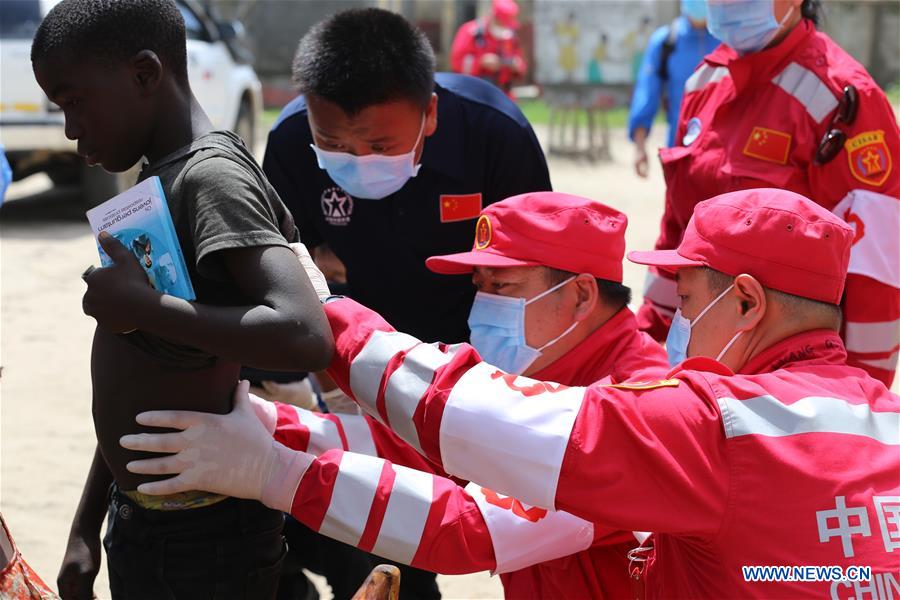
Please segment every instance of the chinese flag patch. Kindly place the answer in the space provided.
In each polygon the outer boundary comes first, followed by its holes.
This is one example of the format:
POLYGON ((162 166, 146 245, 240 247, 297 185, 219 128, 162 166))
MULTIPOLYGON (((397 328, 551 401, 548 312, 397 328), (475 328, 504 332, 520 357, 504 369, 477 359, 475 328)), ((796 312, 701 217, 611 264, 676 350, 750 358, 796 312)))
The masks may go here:
POLYGON ((460 195, 444 194, 439 197, 440 205, 440 221, 446 223, 473 219, 478 217, 482 209, 482 193, 475 193, 473 194, 464 194, 460 195))
POLYGON ((787 163, 792 137, 786 133, 762 127, 756 126, 752 130, 743 150, 743 154, 766 161, 783 165, 787 163))
POLYGON ((872 186, 880 186, 887 180, 892 168, 891 156, 884 139, 884 134, 882 130, 864 132, 846 141, 845 146, 848 157, 851 174, 860 181, 872 186))

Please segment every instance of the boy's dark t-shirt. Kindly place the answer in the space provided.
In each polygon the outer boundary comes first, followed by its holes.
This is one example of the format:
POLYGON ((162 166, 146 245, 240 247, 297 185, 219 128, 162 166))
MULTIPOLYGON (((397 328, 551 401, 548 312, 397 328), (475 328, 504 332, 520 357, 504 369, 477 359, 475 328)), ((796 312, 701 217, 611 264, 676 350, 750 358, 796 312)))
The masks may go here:
MULTIPOLYGON (((230 280, 220 251, 242 247, 283 246, 300 238, 292 217, 240 139, 232 133, 216 131, 200 137, 192 143, 143 168, 139 180, 159 175, 199 304, 239 306, 255 303, 244 297, 236 283, 230 280)), ((130 473, 124 465, 144 454, 122 449, 118 442, 121 435, 136 431, 134 416, 141 411, 174 409, 224 413, 230 409, 233 390, 240 372, 240 364, 142 331, 116 335, 98 326, 94 336, 91 361, 94 421, 100 449, 116 481, 123 490, 134 490, 139 483, 161 478, 130 473)))
MULTIPOLYGON (((293 218, 239 137, 229 131, 214 131, 152 164, 145 165, 137 181, 156 175, 160 177, 198 302, 213 305, 244 305, 251 302, 242 296, 233 282, 229 281, 221 257, 216 252, 227 249, 272 245, 286 247, 288 242, 295 242, 300 239, 293 218)), ((175 368, 207 367, 216 358, 204 352, 139 331, 127 336, 129 340, 175 368)))

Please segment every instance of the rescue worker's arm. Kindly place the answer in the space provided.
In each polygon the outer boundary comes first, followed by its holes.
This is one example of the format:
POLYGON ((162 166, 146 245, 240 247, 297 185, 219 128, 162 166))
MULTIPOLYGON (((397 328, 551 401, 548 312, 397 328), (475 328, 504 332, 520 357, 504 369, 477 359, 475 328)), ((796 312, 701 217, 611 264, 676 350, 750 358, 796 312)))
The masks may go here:
POLYGON ((855 228, 856 234, 852 248, 843 305, 844 319, 842 334, 848 353, 848 363, 861 368, 890 387, 896 372, 900 347, 900 246, 896 227, 900 220, 900 173, 894 163, 900 155, 900 135, 892 109, 883 92, 874 88, 859 90, 859 105, 856 119, 847 132, 847 141, 837 155, 824 165, 810 164, 809 175, 814 200, 826 206, 835 205, 833 211, 855 228))
POLYGON ((437 573, 456 574, 484 571, 507 572, 575 553, 590 547, 595 537, 593 524, 568 514, 530 507, 473 484, 464 489, 448 479, 392 464, 382 459, 333 450, 314 460, 303 477, 289 508, 292 515, 315 531, 383 557, 437 573))
POLYGON ((702 380, 685 379, 646 391, 617 390, 608 387, 574 388, 512 376, 482 362, 473 348, 463 345, 444 350, 395 331, 375 313, 348 299, 325 305, 338 348, 328 372, 362 407, 450 474, 481 483, 533 505, 554 508, 620 529, 709 534, 718 528, 727 496, 728 474, 723 447, 722 422, 713 395, 702 380))
POLYGON ((275 440, 291 449, 304 451, 317 456, 333 449, 337 449, 390 460, 396 464, 443 476, 447 476, 440 468, 430 462, 398 437, 389 429, 366 415, 338 414, 325 414, 313 412, 289 404, 273 403, 262 400, 253 400, 272 413, 263 420, 268 421, 275 440))

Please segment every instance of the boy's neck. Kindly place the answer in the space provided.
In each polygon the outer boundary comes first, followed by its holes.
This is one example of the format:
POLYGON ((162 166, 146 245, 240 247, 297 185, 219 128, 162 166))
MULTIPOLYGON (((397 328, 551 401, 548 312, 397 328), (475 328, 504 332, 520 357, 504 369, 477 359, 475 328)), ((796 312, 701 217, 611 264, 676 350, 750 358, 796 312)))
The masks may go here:
POLYGON ((146 159, 152 163, 191 143, 214 129, 213 125, 189 89, 183 89, 175 84, 167 95, 167 100, 162 103, 158 112, 153 134, 145 154, 146 159))

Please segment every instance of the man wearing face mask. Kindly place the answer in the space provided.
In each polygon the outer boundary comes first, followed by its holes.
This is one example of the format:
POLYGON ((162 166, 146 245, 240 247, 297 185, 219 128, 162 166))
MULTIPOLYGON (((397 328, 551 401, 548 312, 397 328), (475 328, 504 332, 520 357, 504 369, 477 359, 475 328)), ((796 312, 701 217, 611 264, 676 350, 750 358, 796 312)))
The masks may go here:
MULTIPOLYGON (((844 318, 841 333, 851 362, 890 386, 895 374, 900 343, 900 248, 896 231, 900 216, 900 176, 892 164, 900 154, 900 129, 887 98, 863 67, 816 27, 820 9, 819 0, 708 0, 708 28, 723 44, 709 54, 685 84, 682 108, 674 146, 659 151, 667 186, 665 209, 657 249, 676 248, 697 201, 723 192, 758 187, 776 187, 791 190, 812 199, 856 228, 845 295, 842 304, 844 318)), ((673 278, 651 268, 638 317, 642 329, 663 340, 678 302, 673 278)))
POLYGON ((491 82, 499 87, 512 97, 512 85, 526 74, 527 66, 517 35, 519 6, 514 0, 493 0, 490 13, 483 17, 464 23, 457 32, 452 44, 450 60, 452 71, 481 78, 491 82))
MULTIPOLYGON (((319 260, 333 253, 346 269, 347 295, 389 317, 422 339, 461 342, 468 339, 467 314, 473 295, 472 285, 464 278, 439 277, 424 267, 426 257, 469 248, 472 228, 483 207, 521 192, 551 189, 547 165, 533 130, 517 107, 495 87, 474 77, 434 72, 434 53, 425 35, 396 13, 372 8, 341 11, 314 26, 300 41, 292 71, 301 95, 286 106, 270 132, 263 163, 265 173, 293 215, 303 241, 319 260)), ((354 554, 320 562, 321 551, 306 552, 305 565, 318 560, 333 586, 341 585, 339 596, 352 594, 359 583, 339 566, 359 562, 354 554)), ((403 569, 403 597, 435 598, 439 595, 432 576, 403 569)), ((289 522, 286 527, 293 556, 306 547, 321 548, 299 537, 308 533, 289 522)), ((322 379, 323 399, 330 410, 342 410, 343 395, 322 379)), ((266 387, 277 394, 291 391, 274 383, 266 387)))
POLYGON ((685 82, 705 55, 714 49, 719 43, 706 29, 707 9, 705 0, 681 0, 681 14, 672 22, 657 29, 650 37, 636 81, 629 111, 628 133, 636 148, 635 170, 639 177, 647 177, 649 165, 646 147, 646 139, 662 102, 669 130, 666 146, 673 146, 677 128, 683 90, 685 82))
MULTIPOLYGON (((473 345, 485 360, 509 373, 522 374, 567 385, 586 385, 599 380, 620 381, 628 377, 658 378, 668 370, 662 346, 640 332, 629 308, 630 290, 621 284, 627 220, 624 214, 593 200, 557 192, 540 192, 508 198, 485 209, 478 220, 471 251, 428 258, 428 268, 443 275, 470 274, 478 292, 469 316, 473 345)), ((271 412, 268 423, 279 443, 318 455, 334 449, 364 453, 421 472, 415 476, 442 491, 439 495, 407 500, 405 504, 403 527, 420 535, 407 546, 376 542, 376 553, 442 574, 490 570, 500 575, 507 598, 622 598, 631 592, 627 555, 647 534, 618 531, 565 514, 532 508, 473 483, 455 482, 373 417, 356 415, 321 415, 286 405, 257 404, 271 412)), ((342 517, 336 507, 381 486, 381 461, 371 459, 361 488, 312 487, 302 510, 294 512, 303 523, 336 539, 369 549, 361 530, 368 527, 368 506, 342 517)))
MULTIPOLYGON (((571 387, 506 375, 482 361, 473 348, 429 346, 396 331, 375 314, 345 298, 324 304, 335 336, 336 356, 328 371, 359 404, 445 470, 528 502, 615 527, 655 531, 644 553, 634 552, 632 575, 646 597, 886 597, 900 579, 896 557, 896 515, 900 486, 900 398, 864 371, 846 364, 846 352, 838 333, 842 295, 854 232, 844 221, 805 198, 785 190, 761 188, 724 194, 698 204, 678 249, 630 253, 629 259, 677 273, 685 329, 670 339, 673 360, 688 356, 662 380, 644 385, 571 387), (852 569, 860 564, 872 570, 863 576, 852 569), (758 567, 788 567, 763 574, 758 567)), ((141 473, 181 473, 178 478, 144 485, 140 491, 161 493, 193 488, 263 499, 268 505, 301 513, 312 489, 361 486, 364 479, 355 454, 329 452, 318 458, 274 444, 245 396, 231 415, 156 413, 139 417, 139 422, 188 429, 187 433, 127 436, 125 447, 180 453, 128 466, 141 473), (220 457, 225 439, 236 456, 220 457), (259 461, 246 468, 246 455, 259 461)), ((386 514, 409 499, 409 481, 399 467, 384 464, 382 493, 365 496, 369 514, 386 514)), ((370 539, 391 533, 372 528, 370 539)))
POLYGON ((302 95, 286 106, 270 134, 262 168, 298 223, 303 242, 314 254, 325 243, 345 265, 349 296, 389 317, 424 340, 458 342, 468 340, 466 317, 474 293, 467 279, 439 277, 424 267, 426 257, 469 248, 472 226, 484 207, 522 192, 551 190, 545 158, 533 131, 519 109, 494 86, 472 77, 434 72, 434 54, 425 35, 397 14, 379 9, 356 9, 340 12, 313 27, 301 40, 293 66, 294 78, 302 95))

